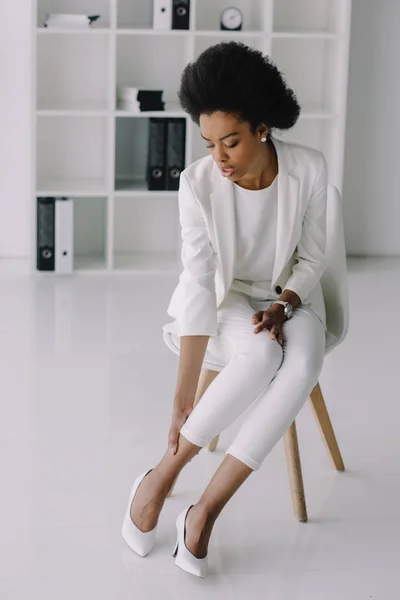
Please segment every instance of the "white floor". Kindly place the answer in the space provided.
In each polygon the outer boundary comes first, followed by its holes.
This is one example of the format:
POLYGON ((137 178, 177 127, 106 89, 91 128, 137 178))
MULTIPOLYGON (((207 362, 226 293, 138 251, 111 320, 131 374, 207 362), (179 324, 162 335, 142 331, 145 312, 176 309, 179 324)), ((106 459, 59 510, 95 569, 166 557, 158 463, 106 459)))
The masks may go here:
POLYGON ((182 509, 197 500, 220 463, 242 417, 222 433, 216 453, 204 450, 182 471, 173 496, 167 500, 159 522, 157 547, 143 559, 127 548, 119 532, 134 477, 159 461, 166 448, 178 359, 163 343, 161 328, 170 319, 165 310, 175 284, 174 278, 89 277, 57 278, 2 275, 0 282, 0 491, 0 600, 120 600, 177 599, 238 600, 266 598, 273 600, 395 600, 399 598, 400 520, 399 508, 400 474, 399 402, 400 260, 351 260, 349 267, 351 302, 351 328, 347 341, 327 359, 320 380, 348 471, 338 474, 331 465, 307 403, 297 419, 309 517, 308 524, 297 523, 293 516, 282 442, 275 447, 258 472, 252 475, 229 502, 216 524, 209 548, 210 576, 202 580, 177 568, 171 555, 175 540, 175 517, 182 509))

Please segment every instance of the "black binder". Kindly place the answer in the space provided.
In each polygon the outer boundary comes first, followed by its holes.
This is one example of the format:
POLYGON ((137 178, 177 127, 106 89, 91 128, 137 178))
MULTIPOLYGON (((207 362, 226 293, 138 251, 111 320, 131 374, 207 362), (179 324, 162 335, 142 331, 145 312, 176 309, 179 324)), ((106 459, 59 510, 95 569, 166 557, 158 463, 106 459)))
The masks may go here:
POLYGON ((180 173, 185 169, 185 150, 186 128, 186 118, 177 118, 175 119, 168 119, 167 126, 168 133, 167 137, 166 178, 166 189, 177 191, 179 188, 180 173))
POLYGON ((55 197, 37 197, 37 269, 43 271, 55 271, 55 197))
POLYGON ((190 0, 172 0, 172 29, 189 30, 190 3, 190 0))
POLYGON ((146 177, 149 190, 165 190, 166 180, 166 166, 165 162, 167 130, 166 125, 167 120, 163 118, 150 118, 149 121, 148 159, 147 164, 147 172, 146 177))

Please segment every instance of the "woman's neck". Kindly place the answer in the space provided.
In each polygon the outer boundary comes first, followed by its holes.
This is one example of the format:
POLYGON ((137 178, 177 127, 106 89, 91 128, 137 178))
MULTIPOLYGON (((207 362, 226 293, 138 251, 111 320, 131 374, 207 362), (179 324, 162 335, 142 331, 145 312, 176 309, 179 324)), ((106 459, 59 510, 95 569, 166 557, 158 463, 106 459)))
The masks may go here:
POLYGON ((242 179, 238 182, 234 182, 245 189, 254 190, 260 190, 268 187, 273 183, 278 172, 278 162, 275 148, 272 142, 268 139, 265 145, 265 154, 261 157, 259 174, 255 174, 242 179))

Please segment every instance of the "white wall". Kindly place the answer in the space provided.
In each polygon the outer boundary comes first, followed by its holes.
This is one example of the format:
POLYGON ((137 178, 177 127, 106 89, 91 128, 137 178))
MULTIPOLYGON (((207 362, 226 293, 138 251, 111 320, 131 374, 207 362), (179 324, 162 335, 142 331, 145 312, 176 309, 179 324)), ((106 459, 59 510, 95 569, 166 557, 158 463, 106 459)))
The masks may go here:
MULTIPOLYGON (((345 224, 348 254, 400 255, 400 196, 397 182, 400 172, 400 150, 396 142, 400 135, 400 78, 397 59, 400 55, 400 0, 353 0, 347 129, 344 188, 345 210, 345 224)), ((31 3, 24 0, 0 3, 0 133, 0 256, 17 257, 29 256, 32 212, 31 185, 31 54, 32 48, 31 3)))
POLYGON ((32 32, 32 2, 24 0, 1 0, 0 5, 0 181, 0 257, 21 257, 28 256, 30 252, 30 244, 32 211, 31 190, 31 170, 32 154, 31 117, 32 89, 31 72, 32 32))
POLYGON ((345 228, 348 253, 364 255, 400 255, 400 144, 400 73, 399 69, 400 47, 400 0, 353 0, 348 97, 347 132, 343 196, 345 203, 345 228))

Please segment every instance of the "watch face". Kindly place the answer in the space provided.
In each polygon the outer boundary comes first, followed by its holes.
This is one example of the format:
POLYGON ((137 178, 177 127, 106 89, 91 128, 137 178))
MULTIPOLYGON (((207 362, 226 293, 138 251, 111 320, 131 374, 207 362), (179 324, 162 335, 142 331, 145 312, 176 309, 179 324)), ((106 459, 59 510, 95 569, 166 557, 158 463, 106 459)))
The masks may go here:
POLYGON ((235 29, 239 27, 242 23, 242 14, 239 9, 234 7, 227 8, 222 12, 221 19, 221 23, 225 28, 230 29, 235 29))

